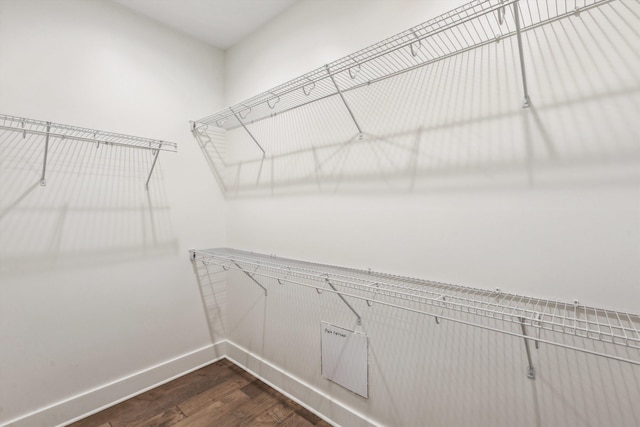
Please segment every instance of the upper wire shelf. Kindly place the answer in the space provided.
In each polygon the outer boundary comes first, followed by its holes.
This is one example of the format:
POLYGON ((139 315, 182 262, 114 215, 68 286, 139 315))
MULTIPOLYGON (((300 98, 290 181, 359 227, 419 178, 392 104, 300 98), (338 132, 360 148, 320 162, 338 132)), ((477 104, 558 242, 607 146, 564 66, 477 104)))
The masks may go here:
POLYGON ((530 367, 530 378, 535 378, 528 347, 528 340, 534 340, 537 349, 540 342, 634 364, 640 366, 640 316, 606 309, 518 295, 362 270, 307 262, 225 248, 191 250, 191 257, 194 261, 242 271, 267 292, 267 288, 255 280, 261 277, 276 279, 280 284, 289 283, 337 294, 354 313, 360 322, 360 316, 345 298, 363 300, 370 306, 378 304, 410 311, 433 317, 437 323, 447 320, 514 336, 525 338, 530 367), (534 332, 527 335, 526 328, 534 332), (574 337, 567 341, 566 336, 574 337))
POLYGON ((55 138, 79 141, 105 145, 120 146, 134 148, 177 152, 177 143, 103 131, 32 119, 0 114, 0 129, 23 133, 23 135, 30 134, 40 135, 44 136, 49 135, 50 138, 55 138))
POLYGON ((144 188, 148 190, 150 180, 156 164, 160 151, 166 151, 177 152, 177 143, 103 131, 32 119, 0 114, 0 134, 0 138, 4 138, 6 133, 13 135, 20 134, 24 140, 27 134, 41 136, 44 141, 44 150, 42 170, 40 181, 40 186, 46 186, 47 160, 50 140, 55 139, 62 141, 66 140, 93 143, 97 146, 104 145, 150 150, 153 154, 153 160, 144 188))
MULTIPOLYGON (((516 35, 520 37, 523 32, 609 2, 614 0, 476 0, 328 64, 278 86, 192 123, 193 130, 212 125, 228 130, 232 130, 331 96, 338 95, 435 62, 466 51, 516 35)), ((519 39, 524 91, 524 108, 529 105, 521 43, 519 39)))

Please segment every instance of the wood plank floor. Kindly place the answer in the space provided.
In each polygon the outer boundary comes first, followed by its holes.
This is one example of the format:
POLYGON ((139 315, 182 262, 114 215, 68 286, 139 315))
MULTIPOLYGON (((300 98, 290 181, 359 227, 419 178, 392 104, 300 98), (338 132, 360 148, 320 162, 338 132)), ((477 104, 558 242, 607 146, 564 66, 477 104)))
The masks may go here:
POLYGON ((193 427, 264 426, 303 427, 315 426, 330 427, 328 423, 265 384, 226 359, 214 363, 70 425, 74 427, 124 427, 139 426, 143 427, 186 426, 193 427))

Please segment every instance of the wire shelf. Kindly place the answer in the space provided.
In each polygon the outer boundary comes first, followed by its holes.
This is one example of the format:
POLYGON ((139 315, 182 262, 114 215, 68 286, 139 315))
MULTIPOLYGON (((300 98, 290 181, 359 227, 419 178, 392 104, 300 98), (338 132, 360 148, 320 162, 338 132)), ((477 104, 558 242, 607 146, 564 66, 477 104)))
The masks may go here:
POLYGON ((95 144, 97 148, 101 145, 123 147, 150 150, 153 156, 151 167, 145 183, 145 187, 147 191, 160 151, 177 152, 177 144, 170 142, 109 132, 38 120, 0 114, 0 140, 12 141, 21 139, 26 140, 27 134, 42 137, 44 148, 42 170, 40 181, 41 186, 47 186, 47 159, 51 140, 57 140, 60 144, 64 141, 77 141, 95 144))
MULTIPOLYGON (((535 340, 536 344, 543 343, 566 348, 634 364, 640 366, 640 316, 611 310, 511 294, 375 272, 307 262, 225 248, 190 251, 192 260, 206 264, 242 271, 255 281, 259 277, 275 279, 281 284, 289 283, 337 294, 343 298, 363 300, 370 306, 378 304, 431 316, 439 323, 443 320, 451 321, 523 338, 535 340), (525 333, 525 326, 535 332, 529 335, 525 333), (521 332, 513 325, 522 326, 521 332), (578 339, 566 340, 567 336, 578 339)), ((267 293, 267 288, 258 283, 267 293)))
POLYGON ((18 132, 24 135, 31 134, 46 136, 63 140, 69 140, 87 142, 97 144, 128 147, 133 148, 177 152, 177 143, 103 131, 32 119, 0 114, 0 130, 18 132))
MULTIPOLYGON (((610 2, 611 0, 476 0, 326 65, 209 116, 195 121, 192 125, 193 130, 212 125, 228 130, 236 129, 320 100, 378 82, 397 75, 490 43, 494 43, 540 26, 610 2)), ((525 92, 525 104, 528 96, 525 92)))

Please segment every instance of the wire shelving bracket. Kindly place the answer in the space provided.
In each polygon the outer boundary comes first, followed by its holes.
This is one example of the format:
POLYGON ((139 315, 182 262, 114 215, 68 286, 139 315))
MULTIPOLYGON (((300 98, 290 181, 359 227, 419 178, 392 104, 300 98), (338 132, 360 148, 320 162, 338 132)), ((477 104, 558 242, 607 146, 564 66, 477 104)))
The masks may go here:
MULTIPOLYGON (((42 172, 40 182, 40 186, 46 186, 46 169, 48 153, 51 124, 52 123, 47 122, 44 152, 42 172)), ((23 128, 23 138, 27 137, 26 136, 26 132, 23 128)))
MULTIPOLYGON (((522 108, 526 108, 530 107, 531 103, 528 91, 527 81, 526 76, 526 72, 522 42, 522 38, 521 35, 522 31, 520 23, 520 13, 517 2, 513 2, 513 13, 515 25, 519 56, 520 64, 521 75, 524 94, 522 108)), ((504 6, 499 13, 502 18, 502 22, 504 22, 505 8, 504 10, 504 6)))
MULTIPOLYGON (((363 139, 363 133, 361 128, 356 119, 354 114, 346 100, 343 94, 335 80, 334 76, 331 72, 329 65, 325 65, 327 73, 330 78, 332 83, 335 87, 335 89, 340 98, 342 102, 346 108, 358 131, 358 135, 359 139, 363 139)), ((355 74, 352 76, 351 72, 353 68, 349 70, 350 74, 350 77, 355 78, 355 74)), ((358 64, 358 71, 360 68, 358 64)))
POLYGON ((44 121, 0 114, 0 130, 20 133, 25 140, 27 134, 44 136, 45 141, 42 172, 40 180, 40 186, 46 186, 47 159, 49 150, 50 140, 54 139, 92 143, 99 147, 100 145, 125 147, 139 149, 150 150, 153 155, 153 161, 144 188, 148 190, 150 180, 156 164, 160 151, 167 151, 176 152, 178 147, 176 143, 91 129, 44 121))
POLYGON ((353 307, 337 289, 333 284, 330 279, 328 275, 325 277, 325 281, 329 286, 336 294, 349 309, 353 312, 356 317, 357 326, 362 324, 361 316, 358 313, 353 307))
POLYGON ((254 274, 250 273, 241 267, 238 263, 234 262, 233 263, 236 268, 242 272, 248 277, 257 285, 264 290, 265 296, 269 295, 268 294, 267 288, 255 279, 254 274))
POLYGON ((529 343, 526 330, 525 319, 521 316, 520 322, 525 348, 528 364, 527 377, 530 379, 535 379, 535 369, 533 365, 529 343))
POLYGON ((242 271, 257 283, 255 276, 276 280, 281 286, 286 283, 314 289, 319 293, 327 292, 336 294, 357 317, 359 325, 362 320, 360 315, 347 299, 365 301, 367 307, 382 306, 400 309, 434 318, 437 324, 447 321, 454 322, 516 337, 523 338, 528 364, 527 377, 535 380, 536 372, 533 365, 531 341, 535 342, 534 348, 538 349, 541 343, 585 353, 640 366, 640 315, 593 307, 586 307, 577 302, 567 303, 506 293, 499 290, 485 290, 375 272, 307 262, 225 248, 190 250, 190 257, 194 262, 199 261, 206 265, 216 265, 226 270, 231 269, 242 271))
MULTIPOLYGON (((264 157, 266 153, 264 149, 260 144, 255 137, 250 131, 243 121, 241 119, 242 116, 239 117, 239 114, 233 113, 234 116, 238 122, 244 129, 249 136, 262 152, 264 157)), ((245 114, 247 114, 251 111, 249 108, 249 111, 245 114)), ((244 118, 247 116, 243 117, 244 118)))

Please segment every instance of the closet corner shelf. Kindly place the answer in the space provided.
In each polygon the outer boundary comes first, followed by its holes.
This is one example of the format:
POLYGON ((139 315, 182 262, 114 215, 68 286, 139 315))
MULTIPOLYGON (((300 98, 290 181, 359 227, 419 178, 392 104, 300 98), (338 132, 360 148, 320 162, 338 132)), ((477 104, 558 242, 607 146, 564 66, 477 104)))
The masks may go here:
POLYGON ((227 130, 244 128, 256 144, 263 149, 247 127, 251 124, 288 111, 338 94, 361 136, 362 131, 343 94, 351 91, 490 43, 495 43, 515 35, 517 40, 523 91, 523 107, 529 107, 530 101, 527 86, 524 56, 521 33, 569 16, 578 16, 581 12, 616 0, 580 0, 554 1, 544 0, 475 0, 464 5, 328 64, 230 107, 191 123, 191 129, 195 137, 211 125, 227 130))
POLYGON ((43 167, 40 182, 42 186, 46 185, 46 172, 48 148, 51 139, 74 141, 96 144, 97 147, 104 145, 150 150, 154 156, 152 165, 145 186, 146 190, 157 161, 158 156, 160 151, 177 152, 177 143, 161 140, 139 137, 79 127, 45 121, 0 114, 0 130, 16 134, 21 134, 23 139, 29 134, 43 137, 45 142, 43 167))
POLYGON ((377 305, 396 308, 433 317, 436 322, 450 321, 509 335, 524 338, 529 364, 528 377, 535 378, 529 347, 529 341, 534 341, 536 348, 543 343, 633 364, 640 365, 640 316, 612 310, 517 295, 356 269, 306 262, 226 248, 190 250, 192 262, 218 266, 225 270, 231 269, 242 271, 267 293, 268 287, 259 281, 260 278, 274 279, 280 284, 294 284, 337 295, 360 320, 359 312, 349 304, 349 300, 364 300, 369 307, 377 305))

